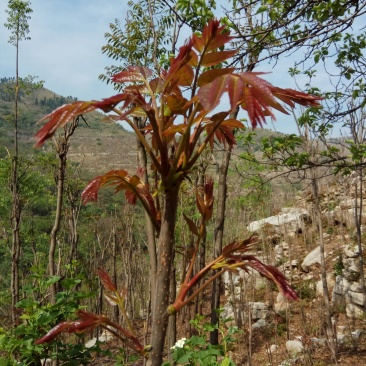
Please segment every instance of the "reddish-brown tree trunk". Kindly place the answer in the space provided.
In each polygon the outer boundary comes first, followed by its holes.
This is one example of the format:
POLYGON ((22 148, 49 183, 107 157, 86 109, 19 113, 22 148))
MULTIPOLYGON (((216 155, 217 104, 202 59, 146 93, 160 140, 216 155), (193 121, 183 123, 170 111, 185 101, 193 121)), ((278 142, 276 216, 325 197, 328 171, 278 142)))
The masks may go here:
MULTIPOLYGON (((215 231, 214 233, 215 237, 214 258, 218 257, 221 254, 223 241, 225 217, 227 190, 227 177, 228 169, 231 157, 231 148, 228 148, 224 153, 219 171, 219 179, 217 201, 217 211, 215 225, 215 231)), ((214 280, 213 285, 211 301, 211 324, 217 324, 219 320, 216 309, 220 308, 220 297, 221 277, 214 280)), ((218 331, 217 329, 210 333, 210 340, 211 344, 218 344, 218 331)))
POLYGON ((152 291, 152 324, 151 343, 152 349, 148 363, 149 366, 162 366, 164 347, 167 329, 168 319, 166 311, 169 304, 169 295, 173 253, 174 245, 174 238, 176 217, 178 202, 178 194, 180 186, 180 182, 176 182, 171 188, 167 189, 163 197, 163 205, 161 227, 158 243, 158 247, 156 281, 155 287, 152 291))

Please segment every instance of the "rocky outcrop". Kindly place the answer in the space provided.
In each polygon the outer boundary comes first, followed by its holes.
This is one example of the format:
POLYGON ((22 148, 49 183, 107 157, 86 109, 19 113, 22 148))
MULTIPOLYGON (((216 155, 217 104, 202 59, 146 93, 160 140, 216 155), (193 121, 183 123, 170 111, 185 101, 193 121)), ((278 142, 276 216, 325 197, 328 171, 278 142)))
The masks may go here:
POLYGON ((273 228, 275 232, 281 232, 284 230, 292 234, 302 232, 304 228, 305 223, 310 221, 309 213, 306 209, 300 208, 282 208, 280 214, 273 216, 260 220, 252 222, 247 226, 247 230, 253 232, 259 232, 265 227, 269 225, 273 228))
POLYGON ((343 250, 342 265, 342 274, 337 276, 332 295, 332 302, 335 307, 339 309, 345 308, 347 316, 350 318, 359 318, 365 315, 363 307, 364 301, 364 296, 360 282, 359 255, 357 246, 349 245, 350 244, 344 246, 343 250))

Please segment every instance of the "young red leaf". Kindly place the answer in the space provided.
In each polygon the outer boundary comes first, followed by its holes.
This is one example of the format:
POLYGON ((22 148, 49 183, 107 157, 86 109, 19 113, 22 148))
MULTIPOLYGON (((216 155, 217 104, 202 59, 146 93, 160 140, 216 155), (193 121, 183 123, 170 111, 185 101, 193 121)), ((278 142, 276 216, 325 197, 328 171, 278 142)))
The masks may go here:
POLYGON ((143 205, 145 209, 152 219, 153 223, 157 230, 159 230, 160 224, 158 218, 158 214, 156 210, 154 200, 149 191, 149 187, 136 175, 132 176, 125 170, 112 170, 100 176, 95 177, 92 181, 90 181, 82 193, 82 199, 84 204, 90 201, 96 201, 98 197, 98 192, 101 187, 106 186, 115 186, 115 193, 124 190, 128 192, 126 196, 129 203, 135 203, 135 195, 143 205))
POLYGON ((194 78, 194 72, 191 66, 187 64, 185 65, 183 65, 177 72, 174 77, 174 78, 178 80, 178 85, 183 86, 191 86, 192 83, 194 78))
MULTIPOLYGON (((220 22, 216 19, 210 21, 207 25, 204 26, 202 33, 202 40, 204 48, 203 49, 207 52, 218 49, 231 41, 235 37, 230 37, 230 33, 225 26, 220 26, 220 22)), ((199 51, 202 52, 202 49, 199 51)))
POLYGON ((232 50, 228 51, 221 51, 206 53, 203 56, 201 62, 202 66, 206 66, 206 67, 210 66, 214 66, 228 59, 233 56, 237 53, 237 50, 232 50))
POLYGON ((225 147, 227 143, 231 148, 235 145, 236 145, 236 139, 233 133, 233 129, 229 127, 226 127, 221 125, 216 129, 215 134, 215 136, 218 142, 224 144, 225 147))
POLYGON ((197 86, 201 87, 210 83, 220 76, 225 75, 232 74, 235 70, 235 68, 223 68, 221 69, 211 69, 204 72, 198 77, 197 82, 197 86))
POLYGON ((286 298, 293 300, 298 300, 299 298, 295 291, 288 282, 284 275, 275 267, 268 265, 266 265, 253 256, 243 256, 242 260, 243 259, 245 263, 242 268, 249 266, 256 270, 262 275, 268 279, 276 284, 279 290, 283 293, 286 298))
POLYGON ((41 147, 47 139, 52 137, 58 128, 63 126, 67 123, 71 121, 79 115, 87 113, 95 109, 91 102, 84 102, 80 101, 71 104, 63 105, 41 119, 40 122, 47 120, 49 120, 38 132, 35 136, 36 142, 35 147, 41 147))
POLYGON ((50 342, 56 338, 60 333, 66 329, 68 329, 70 324, 69 322, 61 322, 51 329, 47 334, 40 338, 35 341, 36 346, 37 345, 50 342))
POLYGON ((205 213, 205 206, 203 198, 197 190, 196 195, 196 205, 202 217, 205 213))
POLYGON ((214 203, 213 194, 213 181, 210 177, 205 181, 204 186, 196 190, 196 204, 201 215, 205 221, 207 221, 211 219, 213 210, 213 201, 214 203))
POLYGON ((272 107, 280 111, 285 114, 289 114, 278 102, 275 98, 272 92, 271 87, 272 85, 266 81, 262 79, 257 76, 258 74, 262 74, 264 73, 245 72, 240 74, 241 77, 244 82, 245 83, 250 85, 252 89, 252 95, 256 98, 263 108, 268 108, 268 106, 272 107))
POLYGON ((247 239, 240 241, 236 241, 232 242, 224 247, 222 251, 222 257, 227 258, 231 255, 235 253, 243 253, 249 251, 252 247, 253 245, 258 243, 258 237, 254 235, 253 235, 247 239))
POLYGON ((88 101, 90 102, 79 101, 69 104, 61 106, 41 119, 40 122, 49 120, 38 132, 35 137, 36 141, 35 147, 39 147, 43 145, 45 141, 53 136, 58 128, 62 127, 75 118, 80 115, 88 113, 96 109, 100 109, 106 112, 111 111, 116 105, 122 101, 125 101, 125 106, 132 102, 136 97, 130 94, 122 93, 100 101, 88 101))
POLYGON ((231 75, 225 75, 217 78, 209 84, 207 84, 200 88, 197 94, 199 101, 203 107, 207 112, 212 111, 216 107, 217 107, 223 94, 227 91, 227 77, 231 78, 231 75))
POLYGON ((171 60, 171 65, 167 72, 164 76, 164 88, 165 92, 169 92, 172 88, 176 87, 180 77, 179 72, 180 69, 187 65, 191 58, 192 44, 192 39, 190 39, 184 46, 180 47, 179 52, 177 56, 171 60), (169 86, 169 89, 166 88, 169 86))
POLYGON ((256 128, 258 124, 261 126, 266 122, 266 116, 270 115, 274 120, 275 118, 269 109, 263 109, 262 105, 258 101, 253 94, 253 89, 248 87, 244 87, 243 92, 243 101, 240 106, 247 111, 249 119, 253 128, 256 128))
POLYGON ((173 114, 185 114, 189 107, 188 102, 187 104, 187 99, 182 96, 175 96, 169 95, 166 99, 167 104, 170 110, 173 114))
POLYGON ((65 322, 60 323, 53 328, 44 336, 36 340, 35 343, 36 344, 48 343, 57 337, 61 332, 66 331, 69 333, 82 333, 93 330, 100 325, 108 321, 108 319, 104 316, 91 313, 81 310, 76 313, 79 319, 75 321, 65 322))
POLYGON ((184 131, 186 130, 187 126, 186 124, 179 124, 177 125, 173 125, 168 128, 164 130, 163 135, 167 137, 172 136, 170 135, 175 135, 176 133, 183 134, 184 131))
POLYGON ((153 75, 153 71, 147 68, 135 66, 128 66, 127 69, 121 72, 116 74, 112 77, 112 81, 118 83, 140 82, 143 82, 147 80, 153 75))
POLYGON ((244 124, 238 120, 236 119, 227 119, 229 120, 224 120, 221 124, 221 126, 224 126, 232 129, 239 128, 244 128, 244 124))
POLYGON ((117 289, 115 285, 112 281, 108 273, 102 268, 98 268, 97 271, 99 278, 105 288, 110 291, 115 292, 117 291, 117 289))
POLYGON ((183 216, 188 225, 190 229, 190 230, 194 235, 199 236, 199 232, 195 223, 189 218, 184 214, 183 215, 183 216))
POLYGON ((232 112, 236 109, 238 104, 242 102, 243 98, 243 93, 244 83, 239 75, 233 74, 226 75, 222 75, 216 78, 212 83, 206 84, 200 88, 197 94, 200 102, 205 110, 210 111, 218 105, 223 94, 227 92, 229 95, 231 110, 232 112))
POLYGON ((295 90, 286 88, 284 89, 277 87, 271 85, 270 87, 271 91, 276 97, 292 107, 295 104, 292 102, 308 107, 320 107, 319 101, 325 99, 318 96, 311 95, 295 90))
POLYGON ((116 306, 118 305, 118 301, 117 297, 110 294, 104 294, 104 296, 109 304, 112 306, 116 306))

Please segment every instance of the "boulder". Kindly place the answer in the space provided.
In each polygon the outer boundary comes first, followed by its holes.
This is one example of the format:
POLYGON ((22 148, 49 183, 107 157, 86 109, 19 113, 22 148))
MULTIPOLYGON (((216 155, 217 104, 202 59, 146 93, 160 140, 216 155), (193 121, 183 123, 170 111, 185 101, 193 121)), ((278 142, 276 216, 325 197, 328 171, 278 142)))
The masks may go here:
POLYGON ((363 307, 361 307, 357 305, 352 303, 348 303, 346 306, 346 313, 347 317, 354 319, 362 318, 364 315, 363 307))
POLYGON ((252 325, 252 329, 256 329, 261 328, 267 326, 267 322, 263 319, 259 319, 257 322, 252 325))
POLYGON ((265 319, 267 317, 268 313, 268 305, 262 302, 250 302, 248 303, 251 309, 251 315, 253 320, 261 319, 265 319))
POLYGON ((223 319, 230 319, 228 318, 234 319, 234 311, 232 305, 230 303, 226 303, 223 307, 222 316, 223 319))
POLYGON ((316 348, 320 347, 324 347, 326 344, 326 339, 323 338, 311 337, 311 342, 312 346, 316 347, 316 348))
MULTIPOLYGON (((327 273, 327 277, 326 275, 328 288, 329 293, 331 293, 331 291, 335 284, 335 281, 333 273, 327 273)), ((319 280, 316 284, 316 295, 320 297, 323 296, 323 285, 322 280, 319 280)))
POLYGON ((247 230, 252 232, 256 232, 260 231, 267 225, 271 225, 274 229, 275 233, 281 231, 284 227, 290 232, 297 233, 302 230, 303 224, 311 219, 309 213, 306 209, 300 208, 283 208, 280 214, 256 221, 252 222, 247 226, 247 230))
POLYGON ((295 356, 298 354, 303 352, 304 347, 301 341, 299 340, 288 340, 286 343, 286 349, 289 354, 293 356, 295 356))
POLYGON ((274 309, 275 313, 279 314, 285 312, 288 307, 288 303, 284 295, 280 292, 279 292, 276 298, 276 302, 274 305, 274 309))
MULTIPOLYGON (((354 217, 355 211, 355 200, 352 198, 347 198, 339 203, 339 205, 335 207, 334 212, 334 218, 339 222, 345 224, 345 225, 350 227, 354 227, 354 223, 355 221, 354 217)), ((365 210, 363 210, 362 215, 362 223, 365 223, 366 214, 365 210)), ((365 199, 364 201, 363 199, 362 204, 365 208, 366 203, 365 199)))
POLYGON ((319 246, 316 248, 307 255, 304 259, 301 265, 301 267, 304 272, 308 272, 310 271, 310 267, 314 265, 315 264, 319 264, 321 263, 320 254, 320 246, 319 246))
POLYGON ((343 252, 346 258, 354 258, 358 257, 359 253, 359 250, 357 245, 348 244, 343 247, 343 252))
POLYGON ((288 302, 284 302, 286 301, 282 302, 279 302, 274 304, 274 310, 276 314, 280 314, 285 312, 288 307, 288 302))
POLYGON ((346 301, 360 306, 363 307, 364 301, 363 297, 363 293, 351 291, 351 289, 350 289, 347 294, 346 301))
POLYGON ((349 281, 344 277, 339 275, 336 278, 335 284, 333 289, 332 298, 332 302, 335 307, 341 307, 345 306, 346 298, 346 296, 352 284, 350 281, 349 281))

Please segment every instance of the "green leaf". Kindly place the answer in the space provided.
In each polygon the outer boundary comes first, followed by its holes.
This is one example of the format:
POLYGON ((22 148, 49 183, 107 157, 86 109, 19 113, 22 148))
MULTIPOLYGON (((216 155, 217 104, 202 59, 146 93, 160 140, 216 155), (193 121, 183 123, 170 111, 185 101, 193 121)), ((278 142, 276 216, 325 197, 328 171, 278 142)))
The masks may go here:
POLYGON ((177 360, 177 364, 183 364, 189 362, 189 361, 191 358, 193 354, 193 352, 191 351, 189 351, 186 353, 181 357, 177 360))
POLYGON ((53 276, 46 281, 46 285, 49 286, 53 285, 53 284, 58 282, 61 278, 60 276, 55 275, 53 276))
POLYGON ((225 357, 220 364, 220 366, 235 366, 235 364, 230 358, 226 357, 225 357))
POLYGON ((190 344, 193 346, 201 345, 205 345, 206 344, 206 340, 202 337, 198 336, 192 336, 189 340, 190 344))
POLYGON ((262 6, 260 7, 259 7, 256 13, 257 14, 259 14, 267 11, 268 9, 268 7, 266 6, 262 6))

